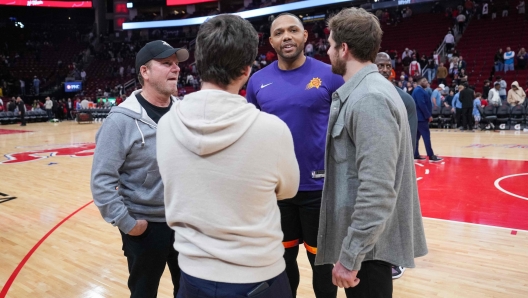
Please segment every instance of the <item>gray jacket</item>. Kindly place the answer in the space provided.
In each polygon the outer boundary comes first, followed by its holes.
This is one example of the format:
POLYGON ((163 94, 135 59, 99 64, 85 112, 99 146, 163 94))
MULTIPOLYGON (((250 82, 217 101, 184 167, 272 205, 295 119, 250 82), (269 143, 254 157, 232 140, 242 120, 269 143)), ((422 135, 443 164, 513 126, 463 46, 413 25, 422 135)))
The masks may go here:
POLYGON ((325 162, 326 172, 321 210, 316 264, 332 264, 338 261, 349 270, 360 270, 362 261, 379 260, 406 267, 414 267, 414 258, 425 255, 427 251, 417 188, 413 157, 410 129, 404 104, 393 85, 380 74, 376 65, 372 64, 362 69, 333 94, 327 138, 325 162))
POLYGON ((156 137, 157 125, 147 114, 134 95, 142 91, 137 90, 118 107, 113 107, 105 121, 96 135, 96 147, 93 160, 91 179, 91 188, 94 201, 104 219, 126 233, 134 227, 138 218, 154 222, 165 222, 164 190, 156 158, 156 137))
POLYGON ((411 133, 411 139, 412 143, 413 155, 416 148, 417 134, 418 117, 417 115, 416 104, 413 98, 409 94, 397 87, 395 88, 402 99, 406 109, 409 124, 411 133))

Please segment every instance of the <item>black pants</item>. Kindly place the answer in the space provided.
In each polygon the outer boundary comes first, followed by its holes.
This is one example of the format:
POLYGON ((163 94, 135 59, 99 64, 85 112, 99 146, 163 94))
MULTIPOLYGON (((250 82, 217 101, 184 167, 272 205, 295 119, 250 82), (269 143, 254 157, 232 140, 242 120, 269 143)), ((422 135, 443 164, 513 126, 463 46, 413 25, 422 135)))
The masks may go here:
POLYGON ((346 297, 349 298, 388 298, 392 297, 393 288, 392 279, 392 273, 391 264, 381 261, 364 261, 362 264, 357 276, 360 280, 359 284, 355 287, 345 289, 346 297))
POLYGON ((131 292, 131 298, 156 298, 161 277, 167 264, 171 273, 172 280, 174 287, 174 296, 175 298, 179 289, 180 271, 178 264, 178 252, 173 248, 174 238, 174 231, 168 227, 167 223, 149 222, 146 230, 141 236, 130 236, 120 231, 122 237, 124 254, 127 258, 129 273, 128 286, 131 292))
POLYGON ((471 129, 470 124, 471 124, 472 112, 472 108, 463 108, 462 111, 462 127, 465 129, 471 129))
POLYGON ((299 245, 303 242, 307 252, 307 256, 313 272, 312 283, 316 298, 335 298, 337 294, 337 288, 332 282, 332 273, 333 265, 324 265, 316 266, 314 265, 317 248, 317 241, 322 191, 313 191, 311 192, 299 192, 294 198, 286 200, 279 201, 278 205, 281 213, 281 224, 284 235, 283 243, 285 247, 285 252, 284 256, 286 264, 286 269, 293 297, 296 297, 296 293, 299 283, 300 278, 297 260, 299 249, 299 245))
POLYGON ((20 113, 21 122, 21 126, 26 126, 26 122, 25 113, 20 113))
POLYGON ((462 126, 462 119, 463 109, 459 108, 456 108, 455 115, 456 126, 457 128, 462 126))

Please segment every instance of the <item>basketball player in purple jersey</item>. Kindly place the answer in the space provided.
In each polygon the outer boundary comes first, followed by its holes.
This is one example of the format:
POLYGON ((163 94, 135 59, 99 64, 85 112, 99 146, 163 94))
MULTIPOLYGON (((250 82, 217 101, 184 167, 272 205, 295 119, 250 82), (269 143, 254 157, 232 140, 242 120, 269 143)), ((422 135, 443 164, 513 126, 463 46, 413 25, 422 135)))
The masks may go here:
POLYGON ((304 244, 313 272, 313 288, 317 298, 336 297, 338 288, 332 283, 332 273, 333 265, 314 266, 315 256, 317 252, 317 239, 324 175, 324 163, 325 143, 332 93, 344 83, 343 78, 332 73, 330 65, 304 55, 304 49, 308 34, 304 28, 301 20, 290 14, 281 14, 272 22, 270 42, 278 55, 278 60, 253 75, 248 82, 246 99, 262 111, 276 115, 286 123, 292 132, 296 155, 300 169, 300 186, 296 197, 278 202, 281 213, 281 223, 284 239, 286 269, 293 295, 295 298, 300 278, 297 259, 300 244, 304 244))

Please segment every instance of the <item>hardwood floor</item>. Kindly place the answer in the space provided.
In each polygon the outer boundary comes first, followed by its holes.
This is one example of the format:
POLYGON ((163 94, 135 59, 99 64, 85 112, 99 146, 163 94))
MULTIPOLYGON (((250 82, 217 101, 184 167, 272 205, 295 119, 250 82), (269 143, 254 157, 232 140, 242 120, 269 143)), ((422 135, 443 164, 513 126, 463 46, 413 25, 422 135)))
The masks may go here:
MULTIPOLYGON (((11 161, 0 165, 0 193, 7 195, 0 197, 0 287, 7 291, 7 297, 128 297, 126 260, 121 249, 121 241, 118 230, 102 219, 92 200, 89 186, 92 145, 99 123, 81 125, 70 122, 31 124, 23 128, 28 132, 2 134, 2 130, 21 130, 19 126, 0 126, 0 155, 7 155, 0 162, 11 161), (66 220, 74 211, 79 211, 66 220)), ((452 221, 429 218, 424 218, 429 254, 416 260, 417 268, 407 269, 402 277, 394 282, 394 297, 528 297, 528 231, 510 225, 509 221, 497 221, 499 227, 475 224, 484 222, 480 216, 470 218, 456 217, 452 221)), ((511 174, 524 173, 524 168, 516 165, 528 160, 528 132, 449 132, 432 130, 433 147, 438 155, 443 156, 510 160, 511 174)), ((301 282, 297 297, 315 297, 311 285, 311 271, 302 245, 299 255, 301 282)), ((437 178, 444 169, 440 167, 431 170, 427 177, 429 182, 419 185, 423 205, 428 204, 431 182, 445 188, 445 182, 437 178)), ((167 269, 160 284, 159 297, 171 297, 172 287, 167 269)), ((475 183, 475 195, 480 200, 494 200, 477 191, 483 177, 467 176, 467 183, 475 183)), ((528 208, 528 199, 514 198, 510 203, 511 212, 528 208)), ((522 175, 516 183, 522 186, 517 194, 521 197, 528 197, 528 177, 522 175)), ((502 164, 490 162, 490 169, 483 169, 484 175, 490 175, 502 164)), ((346 297, 341 289, 337 297, 346 297)), ((421 153, 425 152, 422 144, 421 153)))

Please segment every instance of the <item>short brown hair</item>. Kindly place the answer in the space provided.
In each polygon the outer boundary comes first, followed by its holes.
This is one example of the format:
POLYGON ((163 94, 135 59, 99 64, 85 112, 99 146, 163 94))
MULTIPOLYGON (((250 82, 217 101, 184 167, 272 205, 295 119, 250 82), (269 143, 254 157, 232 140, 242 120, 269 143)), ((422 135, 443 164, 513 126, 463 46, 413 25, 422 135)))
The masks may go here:
POLYGON ((343 43, 347 44, 353 57, 361 62, 365 62, 369 61, 374 63, 379 50, 383 33, 380 26, 379 21, 374 15, 361 8, 353 8, 344 9, 336 15, 329 19, 328 26, 332 33, 332 37, 336 44, 336 48, 339 48, 343 43))
MULTIPOLYGON (((140 68, 139 67, 137 77, 139 82, 142 87, 144 86, 144 80, 141 74, 140 68)), ((151 65, 152 60, 149 61, 145 64, 144 65, 148 68, 150 68, 150 63, 151 65)))

